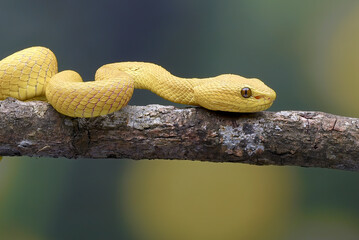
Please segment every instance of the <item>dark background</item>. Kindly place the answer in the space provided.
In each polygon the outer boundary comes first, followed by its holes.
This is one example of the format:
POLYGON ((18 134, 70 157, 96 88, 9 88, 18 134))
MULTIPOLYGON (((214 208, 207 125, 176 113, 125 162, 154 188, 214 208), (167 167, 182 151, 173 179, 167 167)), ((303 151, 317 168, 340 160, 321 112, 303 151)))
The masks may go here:
MULTIPOLYGON (((60 70, 71 69, 78 71, 86 80, 92 80, 97 68, 106 63, 131 60, 153 62, 161 65, 174 74, 184 77, 204 77, 227 73, 260 78, 277 92, 277 100, 270 110, 317 110, 359 118, 358 104, 359 72, 359 4, 355 1, 296 1, 274 0, 270 1, 230 0, 216 1, 212 0, 98 1, 44 1, 5 1, 0 2, 0 58, 27 47, 36 45, 47 46, 57 55, 60 70)), ((293 167, 261 167, 238 164, 215 164, 200 162, 158 161, 38 159, 33 158, 5 158, 0 164, 0 239, 22 240, 57 239, 297 239, 359 239, 359 174, 351 172, 293 167)), ((130 105, 145 105, 151 103, 172 104, 145 90, 136 90, 130 105)))

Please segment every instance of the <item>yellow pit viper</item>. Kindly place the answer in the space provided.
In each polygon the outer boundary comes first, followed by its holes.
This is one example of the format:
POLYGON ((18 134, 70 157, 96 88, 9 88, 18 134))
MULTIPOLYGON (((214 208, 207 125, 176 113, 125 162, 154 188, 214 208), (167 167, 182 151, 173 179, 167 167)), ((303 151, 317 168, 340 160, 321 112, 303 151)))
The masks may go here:
POLYGON ((94 117, 111 113, 120 109, 126 105, 131 98, 134 88, 147 89, 168 100, 177 103, 201 106, 210 110, 234 112, 255 112, 265 110, 271 106, 276 97, 276 93, 257 78, 245 78, 241 76, 232 74, 225 74, 208 78, 184 78, 176 77, 160 66, 152 63, 138 62, 121 62, 104 65, 97 70, 94 81, 84 82, 79 74, 71 70, 62 71, 58 73, 57 59, 52 51, 44 47, 31 47, 12 54, 0 61, 0 100, 12 97, 22 100, 41 99, 49 102, 58 112, 71 117, 94 117))

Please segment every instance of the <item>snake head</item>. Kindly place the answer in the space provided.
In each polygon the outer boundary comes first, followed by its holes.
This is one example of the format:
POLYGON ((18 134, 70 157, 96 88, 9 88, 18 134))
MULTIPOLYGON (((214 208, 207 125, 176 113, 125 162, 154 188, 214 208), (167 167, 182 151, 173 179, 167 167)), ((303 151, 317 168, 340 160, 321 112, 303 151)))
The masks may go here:
POLYGON ((245 78, 238 75, 229 74, 225 74, 204 81, 200 81, 198 85, 194 87, 194 96, 196 101, 199 105, 208 109, 217 111, 240 112, 256 112, 268 109, 273 103, 276 97, 275 91, 270 88, 257 78, 245 78))

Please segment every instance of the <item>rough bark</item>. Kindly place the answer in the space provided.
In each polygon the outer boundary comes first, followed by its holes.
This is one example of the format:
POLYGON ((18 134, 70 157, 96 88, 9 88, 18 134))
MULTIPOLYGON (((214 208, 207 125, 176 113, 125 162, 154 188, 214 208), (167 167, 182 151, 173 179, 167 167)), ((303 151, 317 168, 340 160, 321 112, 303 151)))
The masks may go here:
POLYGON ((83 158, 171 159, 198 160, 216 162, 238 162, 259 165, 292 165, 308 167, 316 167, 351 170, 359 171, 359 119, 332 115, 327 113, 298 111, 264 112, 249 114, 214 112, 194 107, 181 109, 170 106, 151 105, 147 106, 129 106, 116 113, 101 117, 87 119, 66 117, 56 112, 47 102, 22 102, 11 98, 0 102, 0 156, 25 156, 83 158))

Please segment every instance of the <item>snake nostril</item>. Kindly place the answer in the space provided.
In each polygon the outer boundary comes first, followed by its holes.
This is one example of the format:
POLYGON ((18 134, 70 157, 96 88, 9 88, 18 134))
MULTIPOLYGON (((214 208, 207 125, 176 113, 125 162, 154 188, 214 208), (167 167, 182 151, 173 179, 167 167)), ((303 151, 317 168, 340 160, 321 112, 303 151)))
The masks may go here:
POLYGON ((262 97, 260 96, 255 96, 255 99, 260 99, 262 97))

